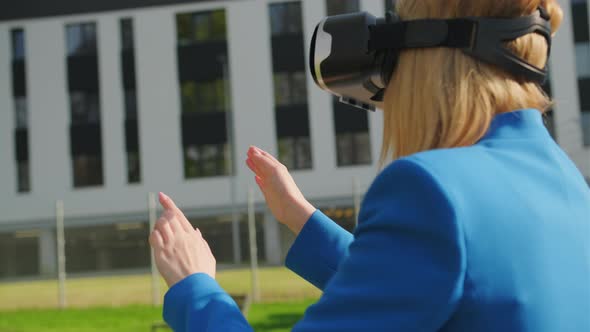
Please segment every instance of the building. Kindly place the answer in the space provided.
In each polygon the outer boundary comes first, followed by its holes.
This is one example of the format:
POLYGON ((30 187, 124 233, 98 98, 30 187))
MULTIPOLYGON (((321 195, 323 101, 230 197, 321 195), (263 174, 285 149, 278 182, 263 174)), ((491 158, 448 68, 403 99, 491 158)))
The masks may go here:
MULTIPOLYGON (((23 0, 3 5, 0 14, 0 248, 0 278, 55 275, 56 258, 55 223, 56 201, 63 201, 65 208, 67 270, 74 273, 148 268, 149 264, 147 193, 163 191, 171 195, 191 220, 207 237, 220 263, 238 263, 248 260, 245 208, 248 190, 255 187, 253 176, 243 164, 249 145, 258 145, 281 157, 310 201, 350 229, 355 225, 355 191, 363 192, 377 173, 381 133, 381 113, 367 114, 349 109, 315 87, 307 72, 307 49, 314 26, 327 14, 365 10, 381 16, 389 2, 381 0, 230 0, 224 1, 156 0, 52 1, 23 0)), ((548 119, 555 136, 586 176, 590 178, 590 10, 586 0, 561 1, 567 16, 554 44, 550 90, 557 102, 553 118, 548 119)), ((260 194, 255 193, 259 258, 270 264, 280 264, 292 237, 265 208, 260 194)))

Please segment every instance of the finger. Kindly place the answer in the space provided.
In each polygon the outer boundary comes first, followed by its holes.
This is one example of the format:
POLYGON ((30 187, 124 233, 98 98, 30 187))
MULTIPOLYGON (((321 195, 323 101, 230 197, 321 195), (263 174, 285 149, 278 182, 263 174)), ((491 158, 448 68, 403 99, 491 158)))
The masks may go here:
POLYGON ((256 165, 253 162, 249 157, 247 160, 246 158, 246 163, 249 169, 256 174, 259 174, 260 172, 260 171, 256 165))
POLYGON ((151 234, 149 238, 149 242, 151 246, 155 249, 158 249, 163 247, 164 245, 164 241, 161 234, 160 235, 160 231, 156 229, 151 234))
POLYGON ((157 229, 160 233, 163 239, 163 242, 165 246, 167 244, 172 240, 173 236, 173 232, 170 225, 168 221, 166 220, 167 221, 158 222, 157 229))
POLYGON ((176 213, 171 211, 172 210, 166 210, 163 215, 167 222, 170 226, 171 230, 175 233, 179 233, 183 231, 184 231, 184 229, 176 213))
POLYGON ((160 203, 164 209, 174 210, 173 211, 179 210, 178 208, 170 197, 165 194, 161 192, 159 194, 159 199, 160 203))
POLYGON ((265 192, 264 182, 262 178, 259 176, 255 176, 255 181, 259 187, 262 192, 265 192))
POLYGON ((274 161, 275 162, 280 164, 280 162, 271 154, 259 148, 255 147, 256 150, 264 156, 274 161))
POLYGON ((277 161, 265 156, 256 150, 252 155, 250 159, 251 159, 254 165, 259 171, 257 174, 266 177, 271 175, 281 164, 277 162, 277 161))
POLYGON ((162 206, 165 209, 173 212, 177 216, 176 221, 183 230, 187 232, 192 230, 192 227, 190 223, 186 218, 183 213, 176 205, 172 199, 164 193, 160 192, 159 195, 159 199, 162 206))

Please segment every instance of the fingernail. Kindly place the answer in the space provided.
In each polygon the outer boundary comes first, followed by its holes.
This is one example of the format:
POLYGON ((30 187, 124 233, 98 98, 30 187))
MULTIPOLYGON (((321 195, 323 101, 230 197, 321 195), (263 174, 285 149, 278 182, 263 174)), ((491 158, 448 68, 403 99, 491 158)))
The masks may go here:
POLYGON ((168 196, 162 192, 159 192, 160 199, 164 200, 169 198, 168 197, 168 196))

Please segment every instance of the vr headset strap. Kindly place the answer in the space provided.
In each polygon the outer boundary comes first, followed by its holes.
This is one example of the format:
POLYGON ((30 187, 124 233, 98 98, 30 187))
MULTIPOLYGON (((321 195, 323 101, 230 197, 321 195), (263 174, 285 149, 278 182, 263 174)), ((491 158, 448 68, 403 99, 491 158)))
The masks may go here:
POLYGON ((544 82, 547 76, 547 71, 531 64, 520 58, 504 47, 504 43, 532 33, 538 33, 546 39, 549 46, 548 51, 549 57, 551 46, 551 27, 548 16, 544 9, 540 8, 535 14, 529 16, 510 19, 473 17, 454 19, 432 19, 401 21, 374 25, 369 27, 371 36, 369 43, 369 51, 394 50, 417 48, 447 47, 460 49, 467 54, 485 62, 496 65, 525 80, 544 82))

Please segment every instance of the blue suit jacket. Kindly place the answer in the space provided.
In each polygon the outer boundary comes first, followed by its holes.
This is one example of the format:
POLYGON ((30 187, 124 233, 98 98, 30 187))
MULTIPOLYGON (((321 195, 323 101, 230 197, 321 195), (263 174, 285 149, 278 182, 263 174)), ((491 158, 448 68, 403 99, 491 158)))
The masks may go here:
MULTIPOLYGON (((470 147, 430 151, 399 160, 388 166, 376 179, 365 196, 359 218, 359 225, 353 236, 318 211, 309 219, 287 256, 288 267, 324 291, 318 303, 310 307, 293 331, 477 331, 590 332, 590 190, 578 170, 552 139, 544 127, 540 113, 533 109, 500 115, 495 119, 489 132, 478 144, 470 147)), ((203 274, 194 274, 172 287, 165 297, 164 318, 175 331, 247 331, 251 329, 235 304, 213 279, 203 274)))

